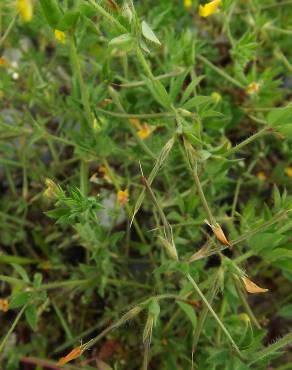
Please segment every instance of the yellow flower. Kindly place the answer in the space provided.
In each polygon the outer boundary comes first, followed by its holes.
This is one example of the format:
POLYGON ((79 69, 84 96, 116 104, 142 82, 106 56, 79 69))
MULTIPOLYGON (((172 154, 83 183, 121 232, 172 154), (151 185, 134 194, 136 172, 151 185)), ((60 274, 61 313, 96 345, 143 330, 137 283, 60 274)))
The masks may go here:
POLYGON ((264 181, 267 180, 267 176, 264 171, 259 171, 256 175, 256 176, 260 181, 264 181))
POLYGON ((253 294, 258 293, 263 293, 268 291, 268 289, 262 288, 258 286, 249 279, 246 277, 241 277, 242 280, 245 287, 246 291, 253 294))
POLYGON ((214 0, 204 5, 199 5, 199 15, 202 17, 207 17, 211 15, 216 12, 219 6, 221 5, 222 1, 223 0, 214 0))
POLYGON ((148 124, 144 123, 140 130, 139 130, 137 134, 138 134, 139 137, 143 140, 147 138, 151 133, 151 129, 148 124))
POLYGON ((58 361, 58 365, 63 365, 81 356, 83 352, 82 347, 80 346, 73 349, 73 350, 64 357, 63 357, 58 361))
POLYGON ((66 34, 62 31, 56 29, 54 32, 55 37, 60 43, 65 44, 66 42, 66 34))
POLYGON ((184 6, 186 9, 190 9, 192 6, 192 0, 184 0, 184 6))
POLYGON ((285 169, 284 171, 285 173, 288 177, 292 177, 292 167, 291 166, 286 168, 285 169))
POLYGON ((32 0, 17 0, 17 9, 19 12, 21 17, 24 22, 30 22, 32 18, 33 14, 33 9, 32 0))
POLYGON ((138 136, 143 140, 147 138, 151 133, 153 131, 148 124, 144 122, 142 125, 138 119, 134 118, 130 118, 129 121, 132 126, 136 128, 138 136))
POLYGON ((0 299, 0 311, 7 312, 9 307, 8 300, 6 299, 0 299))
POLYGON ((129 200, 129 193, 127 189, 123 190, 119 190, 117 193, 117 200, 120 205, 122 205, 126 204, 129 200))
POLYGON ((247 86, 246 91, 246 93, 250 95, 256 94, 259 90, 260 88, 260 84, 256 82, 252 82, 247 86))

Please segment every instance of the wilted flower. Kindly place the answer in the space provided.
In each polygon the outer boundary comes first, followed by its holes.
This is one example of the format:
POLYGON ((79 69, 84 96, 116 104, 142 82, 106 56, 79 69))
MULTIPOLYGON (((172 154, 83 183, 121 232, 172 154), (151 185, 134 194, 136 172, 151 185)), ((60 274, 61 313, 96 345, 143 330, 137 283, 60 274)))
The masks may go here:
POLYGON ((223 0, 214 0, 204 5, 199 5, 199 15, 202 17, 207 17, 211 15, 216 12, 219 6, 221 5, 222 1, 223 0))
POLYGON ((286 168, 285 169, 284 171, 285 173, 288 177, 292 177, 292 167, 291 166, 286 168))
POLYGON ((120 205, 122 205, 126 204, 129 200, 129 194, 128 189, 124 189, 126 190, 119 190, 117 193, 117 200, 120 205))
POLYGON ((251 82, 247 87, 246 89, 246 93, 250 95, 256 94, 259 91, 260 87, 260 83, 255 82, 251 82))
POLYGON ((9 304, 7 299, 0 299, 0 311, 7 312, 9 307, 9 304))
POLYGON ((58 197, 58 194, 59 196, 62 190, 50 179, 48 178, 44 180, 47 187, 44 192, 44 196, 50 199, 54 199, 58 197))
POLYGON ((81 356, 83 352, 82 347, 80 346, 73 349, 73 350, 64 357, 61 358, 58 362, 59 365, 63 365, 81 356))
POLYGON ((192 6, 193 1, 191 0, 184 0, 184 6, 186 9, 190 9, 192 6))
POLYGON ((66 42, 66 34, 62 31, 55 29, 54 33, 56 40, 58 40, 60 43, 65 44, 66 42))
POLYGON ((263 293, 268 291, 268 289, 262 288, 258 286, 249 279, 246 277, 241 277, 242 280, 245 287, 246 291, 253 294, 258 293, 263 293))
POLYGON ((231 247, 231 245, 229 241, 227 239, 221 227, 218 223, 212 224, 210 224, 206 219, 205 222, 208 226, 210 226, 217 239, 224 245, 231 247))
POLYGON ((17 4, 16 5, 21 17, 24 22, 30 22, 32 18, 33 14, 33 7, 32 0, 17 0, 17 4))

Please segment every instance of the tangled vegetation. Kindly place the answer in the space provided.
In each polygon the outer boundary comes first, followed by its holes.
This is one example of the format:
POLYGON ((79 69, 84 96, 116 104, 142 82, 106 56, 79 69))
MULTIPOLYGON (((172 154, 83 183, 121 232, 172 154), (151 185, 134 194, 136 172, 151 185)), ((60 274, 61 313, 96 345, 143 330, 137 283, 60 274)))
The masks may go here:
POLYGON ((0 4, 0 298, 0 368, 7 370, 89 369, 195 370, 278 370, 291 369, 292 269, 292 198, 291 194, 292 82, 292 1, 228 0, 199 1, 195 0, 126 1, 104 0, 2 0, 0 4))

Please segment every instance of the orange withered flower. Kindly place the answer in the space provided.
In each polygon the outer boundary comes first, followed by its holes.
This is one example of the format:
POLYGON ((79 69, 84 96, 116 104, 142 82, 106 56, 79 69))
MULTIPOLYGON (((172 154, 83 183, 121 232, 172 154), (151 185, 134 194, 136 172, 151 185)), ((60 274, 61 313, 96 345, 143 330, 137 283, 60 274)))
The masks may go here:
POLYGON ((246 277, 241 277, 241 279, 243 282, 245 288, 248 293, 253 293, 251 294, 259 293, 263 293, 268 291, 268 289, 264 288, 262 288, 256 285, 256 284, 246 277))
POLYGON ((63 357, 58 361, 58 365, 64 365, 69 362, 75 359, 76 359, 81 356, 83 352, 82 347, 83 346, 79 346, 75 348, 64 357, 63 357))

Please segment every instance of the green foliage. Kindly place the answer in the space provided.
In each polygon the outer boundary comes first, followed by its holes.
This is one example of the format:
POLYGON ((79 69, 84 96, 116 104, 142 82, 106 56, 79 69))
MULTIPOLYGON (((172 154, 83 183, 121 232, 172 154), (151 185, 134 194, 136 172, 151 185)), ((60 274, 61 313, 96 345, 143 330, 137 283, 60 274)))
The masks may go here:
POLYGON ((292 339, 289 330, 291 315, 292 252, 291 242, 292 212, 291 179, 292 175, 291 32, 288 26, 292 11, 288 1, 223 1, 217 12, 205 18, 199 17, 197 7, 209 1, 170 1, 142 2, 106 0, 50 0, 32 1, 33 13, 29 21, 21 8, 9 0, 0 3, 0 249, 0 316, 0 368, 7 369, 58 367, 57 360, 80 345, 82 355, 71 368, 142 369, 176 370, 180 369, 245 370, 284 369, 291 361, 291 354, 286 350, 292 339), (256 294, 248 292, 253 283, 270 291, 256 294), (250 279, 248 290, 243 277, 250 279))

